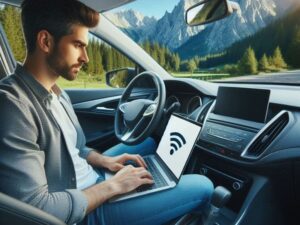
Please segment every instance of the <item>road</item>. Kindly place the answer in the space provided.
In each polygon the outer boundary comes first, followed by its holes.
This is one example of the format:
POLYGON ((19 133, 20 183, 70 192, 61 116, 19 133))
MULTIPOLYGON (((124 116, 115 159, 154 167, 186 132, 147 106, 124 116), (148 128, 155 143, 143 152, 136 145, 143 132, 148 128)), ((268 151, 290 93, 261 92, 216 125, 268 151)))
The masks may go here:
POLYGON ((271 83, 285 83, 300 84, 300 70, 295 70, 291 71, 287 71, 275 73, 269 73, 256 75, 228 78, 218 81, 224 81, 228 82, 232 81, 239 82, 252 82, 271 83))

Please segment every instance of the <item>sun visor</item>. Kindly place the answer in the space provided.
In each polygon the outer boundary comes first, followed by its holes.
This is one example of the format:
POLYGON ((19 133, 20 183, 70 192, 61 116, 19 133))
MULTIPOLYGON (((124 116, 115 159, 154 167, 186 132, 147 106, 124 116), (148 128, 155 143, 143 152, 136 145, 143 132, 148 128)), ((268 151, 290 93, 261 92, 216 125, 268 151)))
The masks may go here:
POLYGON ((103 12, 116 8, 120 6, 134 1, 135 0, 108 0, 110 1, 104 0, 79 0, 79 1, 92 8, 99 12, 103 12))
MULTIPOLYGON (((133 0, 79 0, 79 1, 92 8, 99 12, 104 12, 118 7, 123 5, 135 1, 133 0)), ((2 3, 8 4, 20 7, 21 4, 23 0, 0 0, 1 4, 2 3)))

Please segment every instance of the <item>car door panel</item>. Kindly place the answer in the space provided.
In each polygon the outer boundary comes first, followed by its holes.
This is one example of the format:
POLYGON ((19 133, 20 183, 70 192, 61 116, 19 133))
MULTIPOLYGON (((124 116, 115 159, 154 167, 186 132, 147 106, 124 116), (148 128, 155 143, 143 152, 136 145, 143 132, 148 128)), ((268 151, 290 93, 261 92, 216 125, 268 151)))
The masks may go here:
MULTIPOLYGON (((119 100, 124 89, 89 90, 71 89, 64 90, 68 93, 71 100, 74 109, 80 123, 86 136, 87 141, 87 145, 96 149, 102 152, 108 148, 118 143, 119 143, 114 133, 114 121, 115 111, 118 105, 119 100)), ((131 100, 138 98, 149 98, 153 99, 153 94, 154 94, 152 90, 139 90, 134 92, 131 96, 131 100)))

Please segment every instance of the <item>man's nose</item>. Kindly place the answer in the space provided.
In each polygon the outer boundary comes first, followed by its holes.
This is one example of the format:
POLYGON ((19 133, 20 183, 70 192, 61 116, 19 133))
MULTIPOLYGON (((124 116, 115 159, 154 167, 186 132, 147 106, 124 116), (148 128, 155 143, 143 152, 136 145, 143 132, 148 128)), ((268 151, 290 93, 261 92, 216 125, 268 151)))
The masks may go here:
POLYGON ((88 63, 89 61, 89 59, 86 49, 84 49, 80 58, 83 63, 88 63))

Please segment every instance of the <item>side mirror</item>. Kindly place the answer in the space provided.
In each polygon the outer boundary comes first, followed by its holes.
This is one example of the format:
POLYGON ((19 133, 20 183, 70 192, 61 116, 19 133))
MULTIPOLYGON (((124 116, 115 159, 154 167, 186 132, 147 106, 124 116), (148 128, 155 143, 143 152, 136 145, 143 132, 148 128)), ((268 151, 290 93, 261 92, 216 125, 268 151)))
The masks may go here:
POLYGON ((136 70, 133 68, 121 68, 123 69, 119 69, 107 72, 106 75, 106 84, 111 87, 116 88, 125 88, 133 78, 134 78, 136 74, 136 70))
POLYGON ((185 16, 186 22, 188 25, 193 26, 205 24, 210 23, 214 21, 219 20, 226 17, 230 15, 235 11, 240 11, 240 9, 238 3, 229 1, 227 0, 204 0, 194 5, 187 9, 185 16))

